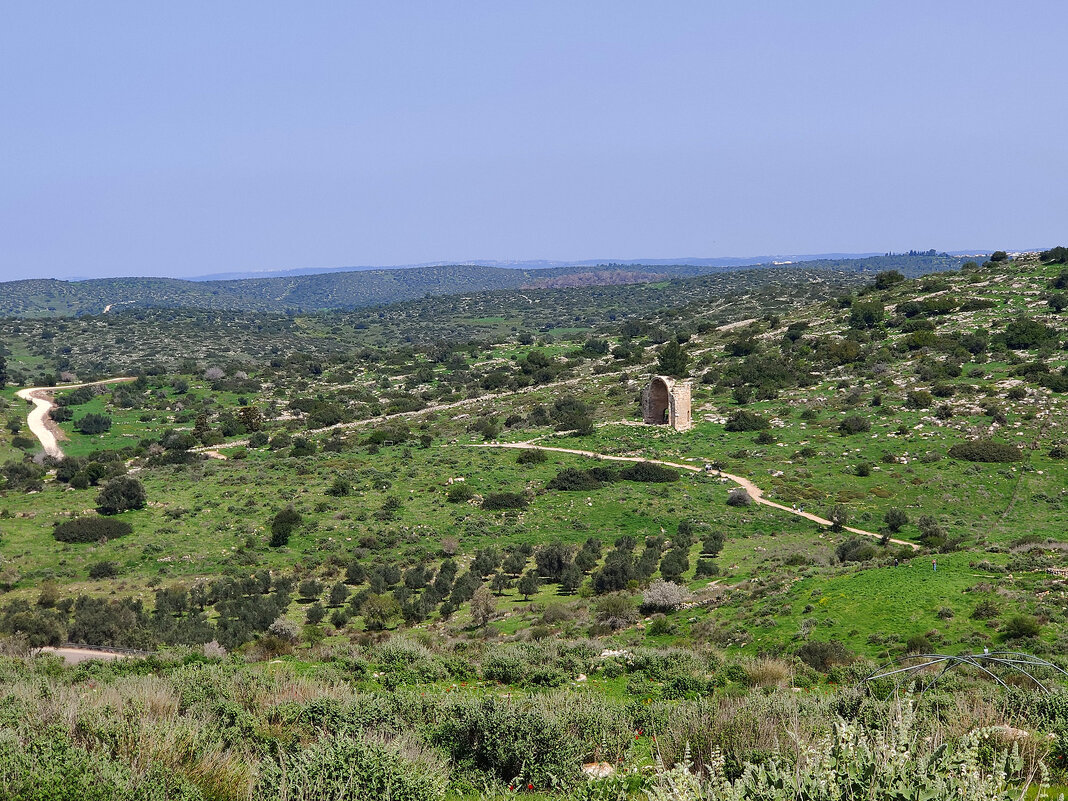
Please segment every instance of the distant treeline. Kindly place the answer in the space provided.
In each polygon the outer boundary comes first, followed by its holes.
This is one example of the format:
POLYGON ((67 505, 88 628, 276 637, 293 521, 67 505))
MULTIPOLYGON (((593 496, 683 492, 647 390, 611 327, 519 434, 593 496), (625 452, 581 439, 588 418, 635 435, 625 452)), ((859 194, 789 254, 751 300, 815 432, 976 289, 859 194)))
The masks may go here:
MULTIPOLYGON (((523 288, 611 285, 686 278, 781 265, 751 265, 745 266, 608 264, 595 267, 577 266, 543 269, 517 269, 471 265, 459 265, 338 272, 309 275, 217 281, 196 281, 161 278, 109 278, 73 282, 50 279, 35 279, 0 283, 0 316, 34 317, 94 315, 132 308, 180 308, 225 309, 266 312, 300 312, 353 309, 427 297, 523 288)), ((790 268, 825 269, 865 273, 896 269, 908 277, 959 267, 965 259, 931 251, 853 259, 822 259, 796 263, 790 268)))

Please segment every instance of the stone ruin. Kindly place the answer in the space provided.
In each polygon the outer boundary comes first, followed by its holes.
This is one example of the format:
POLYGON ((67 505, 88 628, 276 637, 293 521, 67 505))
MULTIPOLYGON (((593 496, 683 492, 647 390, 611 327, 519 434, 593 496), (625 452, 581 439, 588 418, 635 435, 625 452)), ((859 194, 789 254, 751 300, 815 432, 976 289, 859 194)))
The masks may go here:
POLYGON ((687 431, 693 427, 691 404, 692 382, 688 380, 675 380, 666 376, 653 375, 641 394, 641 410, 644 423, 652 425, 667 425, 677 431, 687 431))

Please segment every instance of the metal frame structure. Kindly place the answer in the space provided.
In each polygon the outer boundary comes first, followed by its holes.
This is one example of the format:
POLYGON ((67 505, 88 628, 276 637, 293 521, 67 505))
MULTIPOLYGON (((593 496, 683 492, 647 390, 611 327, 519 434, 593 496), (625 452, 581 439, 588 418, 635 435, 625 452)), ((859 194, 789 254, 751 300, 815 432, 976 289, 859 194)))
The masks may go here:
POLYGON ((1047 693, 1051 690, 1025 668, 1048 668, 1068 677, 1068 672, 1047 660, 1023 652, 1007 651, 987 652, 977 654, 965 653, 956 655, 940 654, 911 654, 895 659, 884 665, 862 680, 862 684, 896 676, 894 687, 895 694, 900 690, 903 683, 918 677, 922 671, 942 665, 942 669, 920 686, 919 693, 924 692, 932 687, 951 669, 967 666, 974 667, 1008 690, 1008 684, 989 668, 995 667, 1006 668, 1023 674, 1038 688, 1047 693))

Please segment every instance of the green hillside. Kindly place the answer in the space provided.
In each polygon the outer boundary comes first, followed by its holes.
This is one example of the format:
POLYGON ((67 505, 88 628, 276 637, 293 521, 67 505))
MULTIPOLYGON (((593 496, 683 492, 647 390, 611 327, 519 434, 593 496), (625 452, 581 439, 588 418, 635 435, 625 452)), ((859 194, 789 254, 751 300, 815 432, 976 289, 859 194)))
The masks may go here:
MULTIPOLYGON (((57 694, 78 710, 55 725, 65 755, 44 762, 194 798, 285 797, 285 777, 324 764, 357 764, 402 798, 477 798, 528 792, 558 798, 819 798, 769 790, 756 773, 790 774, 799 764, 835 783, 828 764, 884 772, 898 742, 916 758, 894 768, 906 788, 923 772, 957 777, 936 797, 1017 797, 1030 774, 1064 782, 1068 695, 1052 672, 1039 672, 1055 694, 1001 671, 1009 690, 968 670, 948 674, 940 689, 899 705, 889 684, 860 684, 877 665, 912 653, 1020 650, 1068 667, 1064 584, 1068 561, 1068 271, 1028 254, 920 276, 806 266, 676 278, 648 285, 499 290, 423 299, 367 310, 288 314, 150 309, 66 319, 16 318, 0 324, 8 377, 21 383, 130 374, 135 382, 55 391, 65 460, 38 459, 15 386, 3 389, 0 640, 10 652, 67 642, 155 651, 152 661, 62 670, 45 659, 0 661, 18 687, 4 703, 19 727, 14 755, 31 753, 57 694), (692 379, 694 429, 641 425, 637 397, 651 373, 692 379), (991 768, 1007 741, 1024 752, 1002 775, 991 768), (612 778, 586 782, 582 764, 607 761, 612 778), (774 506, 756 503, 728 475, 750 480, 774 506), (1002 741, 993 724, 1029 730, 1029 740, 1002 741), (692 773, 659 771, 690 754, 692 773), (947 752, 914 746, 928 737, 955 746, 947 752)), ((60 774, 24 763, 40 783, 60 774)))
MULTIPOLYGON (((69 281, 45 279, 0 282, 0 317, 55 317, 89 315, 132 308, 192 308, 279 312, 361 308, 432 296, 526 288, 554 288, 574 286, 607 286, 730 272, 741 268, 731 267, 678 265, 608 265, 594 267, 582 266, 541 269, 515 269, 469 265, 459 265, 336 272, 300 276, 209 281, 198 281, 158 278, 116 278, 69 281)), ((932 252, 857 259, 809 261, 800 266, 805 269, 868 272, 894 268, 911 275, 959 267, 965 259, 932 252)))

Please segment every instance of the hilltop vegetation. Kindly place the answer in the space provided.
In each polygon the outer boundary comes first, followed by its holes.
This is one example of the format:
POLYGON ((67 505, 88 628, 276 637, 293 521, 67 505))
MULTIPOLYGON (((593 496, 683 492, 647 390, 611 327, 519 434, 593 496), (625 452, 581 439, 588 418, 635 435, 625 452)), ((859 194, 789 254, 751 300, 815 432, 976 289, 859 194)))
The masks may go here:
MULTIPOLYGON (((1009 704, 990 683, 973 676, 927 698, 919 722, 857 682, 880 662, 912 652, 1019 648, 1060 662, 1068 644, 1062 572, 1068 522, 1068 326, 1058 298, 1068 284, 1054 253, 992 260, 915 278, 889 268, 872 275, 797 267, 705 276, 632 286, 508 291, 424 299, 368 311, 289 315, 150 310, 55 320, 11 319, 1 328, 10 382, 130 373, 136 381, 56 392, 64 461, 35 460, 22 401, 3 393, 0 631, 9 649, 66 641, 172 651, 162 661, 57 673, 20 693, 17 720, 37 720, 48 693, 79 693, 92 678, 123 699, 153 692, 164 713, 138 719, 138 743, 180 723, 205 756, 138 759, 131 749, 103 749, 107 717, 91 699, 78 702, 103 728, 61 733, 71 772, 107 774, 127 783, 164 781, 142 765, 171 768, 172 792, 223 798, 277 794, 282 771, 320 776, 338 758, 379 766, 398 797, 491 796, 511 786, 586 797, 699 797, 690 773, 658 771, 682 760, 689 741, 693 772, 718 784, 706 797, 779 798, 743 784, 802 763, 807 775, 820 776, 816 763, 786 747, 786 719, 815 750, 866 765, 896 736, 944 738, 976 783, 935 796, 1001 797, 1028 774, 1023 762, 999 779, 989 772, 1002 741, 982 728, 993 721, 1055 735, 1024 755, 1059 772, 1065 695, 1044 700, 1024 686, 1009 704), (694 431, 639 425, 638 394, 648 374, 668 365, 693 378, 694 431), (579 765, 601 760, 638 771, 587 785, 579 765), (777 508, 759 504, 719 471, 750 479, 777 508), (837 746, 825 736, 832 722, 850 734, 837 746), (743 783, 729 796, 720 779, 743 783)), ((40 746, 30 723, 6 727, 9 760, 40 746)))
MULTIPOLYGON (((660 280, 669 280, 739 271, 739 267, 681 265, 606 265, 592 268, 587 266, 526 269, 463 265, 368 270, 266 278, 202 281, 155 278, 95 279, 75 282, 46 279, 0 282, 0 317, 58 317, 100 314, 128 308, 185 308, 238 310, 249 312, 307 312, 333 309, 346 310, 435 296, 503 290, 625 285, 660 280)), ((817 260, 804 263, 805 269, 868 272, 897 268, 910 275, 958 267, 965 260, 933 252, 859 259, 817 260)))

